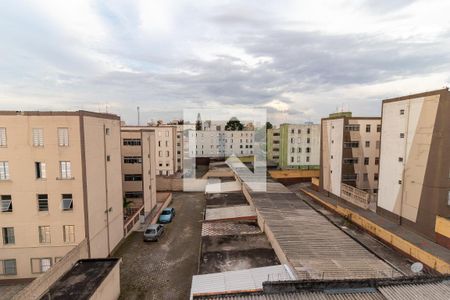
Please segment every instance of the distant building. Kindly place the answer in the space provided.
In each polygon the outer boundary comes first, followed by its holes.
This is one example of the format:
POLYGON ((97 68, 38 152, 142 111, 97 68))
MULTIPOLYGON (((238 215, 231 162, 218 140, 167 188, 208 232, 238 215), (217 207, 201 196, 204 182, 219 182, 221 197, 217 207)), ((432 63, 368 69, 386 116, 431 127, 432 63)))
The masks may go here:
POLYGON ((267 140, 268 158, 279 165, 279 167, 283 169, 294 169, 298 168, 307 169, 318 169, 320 161, 320 125, 316 124, 281 124, 279 129, 269 129, 267 132, 267 140))
POLYGON ((156 205, 156 139, 155 130, 147 127, 122 127, 121 131, 122 155, 122 175, 123 197, 132 204, 135 209, 144 206, 144 214, 147 216, 156 205))
POLYGON ((352 117, 352 114, 350 112, 333 114, 321 120, 321 142, 320 163, 321 167, 320 180, 320 188, 341 198, 343 185, 348 186, 355 187, 360 190, 366 191, 370 194, 378 192, 378 181, 379 177, 378 170, 380 150, 381 118, 375 117, 352 117))
POLYGON ((450 92, 446 89, 384 100, 382 110, 382 119, 380 172, 379 192, 377 212, 445 246, 450 248, 450 150, 450 92))
POLYGON ((241 156, 254 156, 254 143, 255 131, 223 131, 225 130, 217 131, 210 130, 208 131, 189 131, 189 157, 200 157, 221 158, 228 157, 232 155, 241 156))
POLYGON ((69 112, 24 112, 0 111, 0 228, 1 232, 0 257, 0 279, 32 278, 46 271, 56 262, 86 238, 88 244, 89 256, 93 258, 107 257, 123 238, 123 211, 121 169, 120 119, 117 115, 95 113, 83 111, 69 112))

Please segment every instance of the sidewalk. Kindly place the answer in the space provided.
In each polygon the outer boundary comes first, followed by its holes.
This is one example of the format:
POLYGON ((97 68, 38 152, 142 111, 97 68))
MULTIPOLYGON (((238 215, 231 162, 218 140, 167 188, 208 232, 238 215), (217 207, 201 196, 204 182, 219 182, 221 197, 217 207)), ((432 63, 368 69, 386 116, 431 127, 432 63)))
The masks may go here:
POLYGON ((369 210, 365 210, 348 204, 343 200, 338 202, 336 199, 331 198, 308 187, 304 187, 299 190, 334 211, 349 218, 352 221, 366 230, 412 257, 417 259, 432 268, 442 273, 450 273, 450 250, 431 241, 391 221, 384 218, 369 210))

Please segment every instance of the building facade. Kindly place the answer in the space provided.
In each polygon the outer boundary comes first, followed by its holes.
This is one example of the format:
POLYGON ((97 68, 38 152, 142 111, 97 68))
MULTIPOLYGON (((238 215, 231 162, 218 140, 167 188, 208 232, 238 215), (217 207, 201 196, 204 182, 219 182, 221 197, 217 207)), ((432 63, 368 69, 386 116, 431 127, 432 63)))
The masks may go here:
POLYGON ((86 238, 90 257, 97 258, 108 256, 123 237, 123 213, 120 154, 120 119, 117 115, 94 113, 84 111, 70 112, 19 112, 1 111, 0 116, 0 226, 1 230, 0 259, 0 279, 30 278, 35 277, 49 269, 52 265, 86 238))
POLYGON ((382 108, 382 120, 380 174, 379 191, 377 213, 387 217, 417 232, 450 248, 450 228, 449 224, 450 214, 450 93, 447 89, 384 100, 382 108), (446 226, 446 234, 439 231, 439 222, 440 218, 446 226))
POLYGON ((190 130, 188 134, 189 138, 188 144, 190 157, 200 157, 221 158, 225 158, 234 155, 242 157, 243 156, 254 156, 254 143, 255 131, 225 131, 223 130, 219 131, 215 130, 203 131, 198 131, 190 130))
POLYGON ((272 146, 274 147, 273 153, 276 153, 275 149, 279 149, 279 155, 278 164, 281 169, 294 169, 298 168, 311 169, 318 169, 320 161, 320 125, 306 123, 308 124, 281 124, 279 130, 279 147, 272 146))
POLYGON ((378 191, 378 184, 379 176, 378 171, 380 151, 381 118, 373 117, 353 117, 350 112, 333 114, 328 118, 322 119, 321 124, 320 181, 320 188, 341 198, 343 184, 365 191, 370 194, 376 194, 378 191))
POLYGON ((144 206, 144 215, 147 216, 156 205, 156 139, 155 130, 144 127, 123 127, 121 131, 122 155, 122 182, 123 196, 127 202, 132 204, 133 208, 139 208, 144 206))

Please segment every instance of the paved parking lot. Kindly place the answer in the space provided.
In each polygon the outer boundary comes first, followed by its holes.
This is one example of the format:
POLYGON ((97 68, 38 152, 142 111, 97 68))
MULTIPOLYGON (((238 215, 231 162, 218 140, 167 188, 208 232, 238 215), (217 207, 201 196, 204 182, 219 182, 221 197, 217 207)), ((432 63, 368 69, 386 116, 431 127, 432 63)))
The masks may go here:
POLYGON ((176 208, 176 216, 171 224, 166 225, 166 231, 163 237, 157 242, 143 243, 143 232, 133 232, 115 254, 116 257, 122 257, 123 261, 121 268, 121 299, 131 300, 136 299, 189 299, 192 275, 196 274, 198 266, 201 236, 201 222, 205 201, 203 193, 174 193, 171 207, 176 208))

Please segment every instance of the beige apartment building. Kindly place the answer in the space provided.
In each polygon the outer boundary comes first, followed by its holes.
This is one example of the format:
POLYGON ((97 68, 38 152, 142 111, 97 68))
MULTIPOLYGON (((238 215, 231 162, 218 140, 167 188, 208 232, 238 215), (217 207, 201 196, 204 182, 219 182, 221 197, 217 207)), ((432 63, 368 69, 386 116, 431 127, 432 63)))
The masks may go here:
POLYGON ((177 125, 160 125, 158 126, 150 126, 147 128, 155 130, 156 140, 156 171, 157 175, 174 175, 177 171, 177 125))
POLYGON ((79 243, 87 239, 90 258, 107 257, 123 237, 123 221, 120 152, 120 119, 117 115, 95 113, 83 111, 69 112, 32 112, 0 111, 0 228, 1 232, 0 257, 0 279, 32 278, 44 272, 79 243))
POLYGON ((344 113, 340 113, 332 114, 327 118, 322 119, 321 124, 320 188, 338 197, 343 197, 342 190, 347 191, 346 187, 355 187, 370 194, 377 194, 379 176, 378 171, 380 151, 381 118, 375 117, 352 117, 351 111, 344 113))
POLYGON ((123 196, 127 201, 131 201, 134 208, 139 208, 144 206, 144 215, 147 216, 156 205, 156 158, 155 154, 156 148, 156 141, 155 130, 147 127, 122 127, 121 133, 122 151, 122 182, 123 196))
POLYGON ((384 100, 382 108, 382 120, 380 174, 379 191, 377 213, 394 220, 398 223, 415 231, 430 239, 450 248, 450 93, 447 88, 434 91, 384 100))

